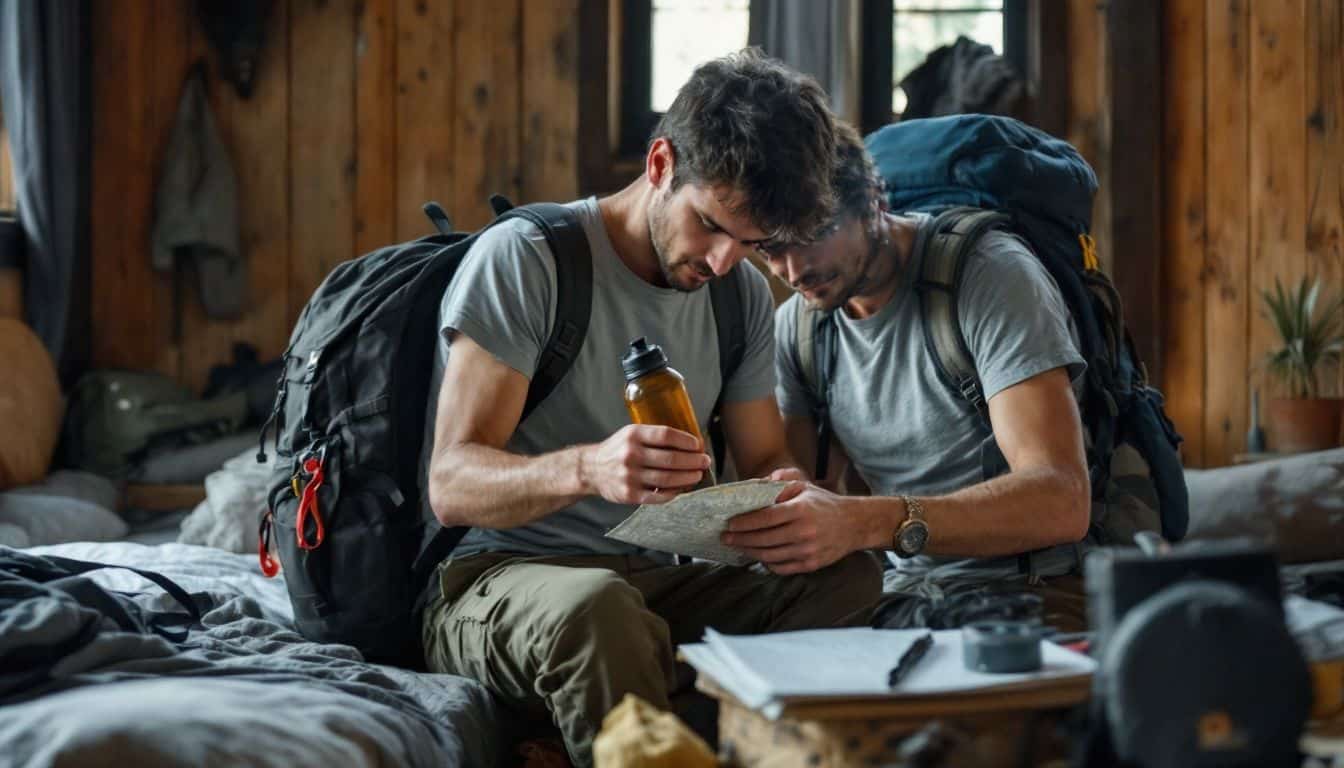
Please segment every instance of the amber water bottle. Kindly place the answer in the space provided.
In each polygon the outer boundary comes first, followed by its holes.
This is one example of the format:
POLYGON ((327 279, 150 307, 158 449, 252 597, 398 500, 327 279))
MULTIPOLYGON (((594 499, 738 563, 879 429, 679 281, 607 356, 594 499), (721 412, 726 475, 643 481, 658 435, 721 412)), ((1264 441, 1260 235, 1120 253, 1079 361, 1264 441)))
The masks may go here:
MULTIPOLYGON (((663 425, 687 432, 700 440, 703 450, 704 442, 683 376, 669 365, 666 355, 658 345, 649 343, 645 337, 639 337, 630 344, 621 362, 627 384, 624 393, 625 402, 633 424, 663 425)), ((697 487, 702 487, 714 484, 712 468, 697 487)))

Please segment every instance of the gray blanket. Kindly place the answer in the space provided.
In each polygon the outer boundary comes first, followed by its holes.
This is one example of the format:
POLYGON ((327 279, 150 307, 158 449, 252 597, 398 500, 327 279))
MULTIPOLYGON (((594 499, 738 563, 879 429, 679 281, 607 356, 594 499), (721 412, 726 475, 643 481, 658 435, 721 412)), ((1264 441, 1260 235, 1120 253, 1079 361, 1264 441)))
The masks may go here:
MULTIPOLYGON (((416 673, 365 663, 351 647, 309 643, 290 629, 282 582, 262 580, 253 558, 182 545, 147 547, 123 543, 39 548, 29 552, 128 564, 166 574, 190 592, 208 592, 216 606, 203 616, 204 629, 194 631, 179 645, 157 636, 106 631, 60 662, 45 685, 0 711, 0 762, 22 765, 206 765, 239 764, 270 766, 493 765, 500 742, 496 709, 483 687, 464 678, 416 673)), ((26 604, 22 622, 5 633, 0 643, 20 642, 22 633, 59 634, 69 612, 54 601, 26 604)), ((95 577, 104 588, 138 591, 137 602, 153 610, 179 610, 170 598, 132 573, 100 570, 95 577)))

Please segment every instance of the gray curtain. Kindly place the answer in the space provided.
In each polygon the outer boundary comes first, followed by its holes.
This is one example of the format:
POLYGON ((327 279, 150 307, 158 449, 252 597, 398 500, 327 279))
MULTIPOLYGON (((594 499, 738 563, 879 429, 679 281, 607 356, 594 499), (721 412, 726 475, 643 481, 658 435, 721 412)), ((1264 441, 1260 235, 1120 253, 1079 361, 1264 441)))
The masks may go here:
POLYGON ((87 174, 87 18, 84 0, 0 0, 0 103, 11 146, 19 221, 27 236, 24 300, 28 322, 59 363, 64 353, 71 302, 72 278, 84 239, 87 174))
POLYGON ((751 0, 750 11, 749 44, 760 46, 764 52, 815 78, 830 95, 832 109, 839 116, 857 125, 860 111, 859 53, 859 30, 860 12, 858 0, 751 0))

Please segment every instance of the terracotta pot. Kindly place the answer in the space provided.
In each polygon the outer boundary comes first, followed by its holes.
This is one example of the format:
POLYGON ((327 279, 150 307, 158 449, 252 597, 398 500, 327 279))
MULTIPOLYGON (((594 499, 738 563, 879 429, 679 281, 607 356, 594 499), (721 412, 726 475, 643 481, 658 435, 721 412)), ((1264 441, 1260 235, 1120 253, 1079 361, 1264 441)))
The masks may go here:
POLYGON ((1313 398, 1307 399, 1273 398, 1268 403, 1266 427, 1269 438, 1269 450, 1280 453, 1293 453, 1326 450, 1340 445, 1341 417, 1344 412, 1344 398, 1313 398))

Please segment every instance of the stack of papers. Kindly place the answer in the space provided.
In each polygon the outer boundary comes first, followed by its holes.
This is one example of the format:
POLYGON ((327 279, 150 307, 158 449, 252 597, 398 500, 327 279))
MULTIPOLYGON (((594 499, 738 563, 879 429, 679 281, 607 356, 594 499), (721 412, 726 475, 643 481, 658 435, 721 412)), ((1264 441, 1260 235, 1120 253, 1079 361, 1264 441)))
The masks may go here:
POLYGON ((746 706, 757 710, 774 720, 788 703, 841 699, 879 699, 957 695, 1046 686, 1089 678, 1097 665, 1091 658, 1043 640, 1041 671, 1017 674, 987 674, 964 669, 960 630, 934 631, 934 646, 894 689, 887 685, 888 674, 907 647, 928 630, 886 630, 866 628, 845 628, 789 632, 747 636, 725 635, 708 628, 703 643, 680 646, 681 657, 746 706))

